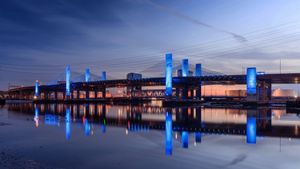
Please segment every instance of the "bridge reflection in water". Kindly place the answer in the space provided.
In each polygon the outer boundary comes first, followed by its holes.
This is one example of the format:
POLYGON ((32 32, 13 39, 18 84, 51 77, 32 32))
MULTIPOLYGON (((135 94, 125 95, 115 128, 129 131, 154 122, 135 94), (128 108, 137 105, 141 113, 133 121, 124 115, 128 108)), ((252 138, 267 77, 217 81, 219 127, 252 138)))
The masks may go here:
POLYGON ((65 136, 67 140, 71 139, 71 126, 80 124, 86 136, 91 136, 95 134, 94 129, 99 127, 105 134, 107 126, 111 126, 124 127, 127 134, 131 132, 147 132, 150 130, 160 130, 165 131, 165 151, 167 155, 172 155, 173 140, 181 141, 182 148, 188 148, 188 144, 192 142, 195 144, 200 143, 206 135, 214 134, 223 135, 245 135, 245 143, 256 144, 256 136, 261 137, 267 136, 276 137, 299 138, 298 127, 300 120, 296 114, 287 113, 285 109, 280 108, 262 108, 252 109, 201 107, 185 107, 167 108, 144 105, 138 106, 129 105, 123 106, 99 104, 74 104, 70 105, 64 104, 31 104, 8 104, 8 110, 27 114, 29 116, 33 116, 34 122, 36 127, 42 125, 61 126, 65 126, 65 136))

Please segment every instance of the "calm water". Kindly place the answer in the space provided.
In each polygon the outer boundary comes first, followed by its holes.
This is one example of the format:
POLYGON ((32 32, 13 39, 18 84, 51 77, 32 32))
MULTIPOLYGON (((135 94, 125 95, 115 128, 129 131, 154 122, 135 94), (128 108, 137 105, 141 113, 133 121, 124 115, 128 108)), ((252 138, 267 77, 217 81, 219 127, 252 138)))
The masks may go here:
POLYGON ((264 108, 252 109, 230 108, 195 107, 164 108, 153 105, 141 105, 137 106, 131 105, 120 106, 114 105, 92 104, 67 105, 61 104, 8 104, 0 108, 0 168, 140 168, 183 168, 225 168, 298 168, 300 164, 300 148, 299 131, 300 119, 296 110, 292 111, 281 108, 264 108))

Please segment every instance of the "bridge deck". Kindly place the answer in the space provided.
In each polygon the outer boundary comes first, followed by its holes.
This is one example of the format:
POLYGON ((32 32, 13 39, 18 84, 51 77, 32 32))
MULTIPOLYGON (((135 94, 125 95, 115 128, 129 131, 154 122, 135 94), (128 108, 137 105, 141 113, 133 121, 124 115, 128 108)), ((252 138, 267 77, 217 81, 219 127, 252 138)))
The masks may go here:
MULTIPOLYGON (((70 85, 72 89, 86 89, 86 88, 90 89, 97 88, 97 89, 104 88, 120 87, 139 86, 165 86, 165 77, 154 77, 152 78, 145 78, 132 80, 124 79, 108 80, 102 81, 80 82, 74 82, 70 85)), ((190 77, 173 77, 173 87, 182 86, 197 86, 200 82, 204 85, 217 84, 222 84, 226 85, 235 84, 246 84, 246 75, 221 75, 219 76, 212 76, 190 77)), ((300 73, 287 73, 283 74, 273 74, 257 75, 257 81, 267 81, 273 84, 298 84, 300 79, 300 73)), ((41 85, 39 90, 56 91, 65 91, 65 83, 49 85, 41 85)), ((34 86, 28 86, 24 87, 10 89, 9 92, 26 91, 30 91, 34 90, 34 86)))

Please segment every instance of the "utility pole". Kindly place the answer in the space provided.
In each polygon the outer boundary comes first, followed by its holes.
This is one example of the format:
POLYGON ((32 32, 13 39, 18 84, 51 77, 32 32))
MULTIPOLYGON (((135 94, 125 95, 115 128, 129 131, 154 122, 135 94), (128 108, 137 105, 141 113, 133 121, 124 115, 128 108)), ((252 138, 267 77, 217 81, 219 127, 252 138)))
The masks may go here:
POLYGON ((281 63, 281 57, 280 60, 280 75, 282 73, 281 66, 282 66, 281 63))
POLYGON ((242 66, 242 73, 241 71, 242 75, 245 74, 245 69, 243 65, 242 66))

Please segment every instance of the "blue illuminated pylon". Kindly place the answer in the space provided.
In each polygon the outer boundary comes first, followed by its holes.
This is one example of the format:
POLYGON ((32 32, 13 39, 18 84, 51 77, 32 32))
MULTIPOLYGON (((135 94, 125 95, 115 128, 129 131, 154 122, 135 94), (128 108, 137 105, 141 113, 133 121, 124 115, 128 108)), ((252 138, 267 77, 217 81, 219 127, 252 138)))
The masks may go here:
POLYGON ((256 68, 254 67, 249 67, 251 68, 247 68, 247 80, 246 78, 247 86, 247 95, 255 95, 256 93, 256 76, 257 76, 256 72, 256 68))
POLYGON ((66 68, 66 96, 69 97, 70 95, 70 86, 71 72, 71 70, 69 64, 66 68))
POLYGON ((166 88, 165 95, 168 96, 172 96, 172 55, 171 53, 167 53, 166 56, 166 65, 165 69, 166 67, 165 74, 165 82, 166 88))
POLYGON ((106 80, 106 72, 104 70, 102 73, 101 80, 106 80))
POLYGON ((182 62, 182 77, 187 77, 189 74, 189 66, 188 59, 183 59, 182 62))
POLYGON ((85 72, 85 82, 89 82, 90 80, 90 69, 88 67, 85 72))
POLYGON ((196 64, 195 67, 195 76, 200 77, 198 76, 202 76, 202 65, 200 64, 196 64))
POLYGON ((40 81, 36 80, 35 85, 35 96, 38 97, 39 95, 39 82, 40 81))
POLYGON ((66 138, 68 141, 71 137, 71 117, 70 108, 68 105, 66 109, 65 123, 66 127, 65 130, 66 134, 66 138))
POLYGON ((166 155, 172 155, 172 147, 173 149, 172 140, 172 115, 168 112, 166 113, 165 128, 165 135, 166 133, 165 138, 165 151, 166 155))
POLYGON ((182 134, 182 147, 184 148, 188 148, 188 132, 187 131, 183 131, 182 134))

